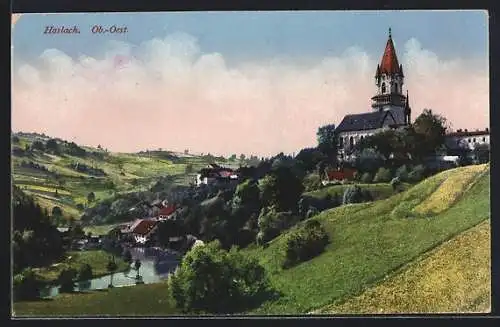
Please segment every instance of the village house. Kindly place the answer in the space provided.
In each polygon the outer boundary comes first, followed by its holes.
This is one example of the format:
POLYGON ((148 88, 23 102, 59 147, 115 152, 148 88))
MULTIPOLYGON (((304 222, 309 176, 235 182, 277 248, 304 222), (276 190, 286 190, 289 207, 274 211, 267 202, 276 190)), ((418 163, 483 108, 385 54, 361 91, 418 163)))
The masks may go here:
POLYGON ((199 171, 196 177, 196 184, 198 187, 204 184, 206 185, 210 185, 217 182, 222 183, 229 183, 232 181, 237 181, 239 176, 233 169, 222 167, 216 164, 211 164, 206 168, 204 168, 199 171))
POLYGON ((472 150, 478 145, 490 145, 490 132, 488 127, 484 130, 479 130, 471 131, 459 129, 446 135, 445 144, 448 150, 452 151, 455 150, 459 150, 463 149, 472 150))

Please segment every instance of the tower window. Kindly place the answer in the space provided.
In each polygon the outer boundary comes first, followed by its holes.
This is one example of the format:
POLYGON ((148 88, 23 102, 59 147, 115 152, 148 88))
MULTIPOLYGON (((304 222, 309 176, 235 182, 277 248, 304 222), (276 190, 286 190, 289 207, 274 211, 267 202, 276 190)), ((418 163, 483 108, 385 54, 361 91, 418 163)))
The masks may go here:
POLYGON ((396 93, 400 92, 398 90, 398 84, 397 83, 393 84, 396 86, 394 88, 395 92, 396 93))
POLYGON ((382 93, 385 93, 386 91, 386 87, 385 83, 382 83, 382 88, 381 89, 382 93))

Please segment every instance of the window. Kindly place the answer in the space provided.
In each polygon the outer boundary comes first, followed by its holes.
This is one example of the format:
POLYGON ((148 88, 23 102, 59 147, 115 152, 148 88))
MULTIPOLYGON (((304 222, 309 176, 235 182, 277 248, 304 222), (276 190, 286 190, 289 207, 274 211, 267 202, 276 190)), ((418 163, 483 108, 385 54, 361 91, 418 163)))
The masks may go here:
POLYGON ((386 87, 385 83, 382 83, 382 88, 381 89, 382 93, 385 93, 386 91, 386 87))
POLYGON ((340 137, 339 140, 339 148, 343 148, 343 137, 340 137))
POLYGON ((487 141, 485 139, 485 137, 482 138, 483 142, 487 141))
POLYGON ((476 143, 476 138, 473 138, 473 142, 476 143))
POLYGON ((352 136, 351 136, 349 140, 350 147, 353 147, 354 145, 354 140, 352 136))
POLYGON ((469 137, 468 142, 469 143, 471 143, 471 139, 469 137))
POLYGON ((395 88, 394 86, 395 93, 398 93, 398 85, 399 84, 395 83, 395 88))
POLYGON ((364 138, 363 134, 360 138, 362 141, 364 138))

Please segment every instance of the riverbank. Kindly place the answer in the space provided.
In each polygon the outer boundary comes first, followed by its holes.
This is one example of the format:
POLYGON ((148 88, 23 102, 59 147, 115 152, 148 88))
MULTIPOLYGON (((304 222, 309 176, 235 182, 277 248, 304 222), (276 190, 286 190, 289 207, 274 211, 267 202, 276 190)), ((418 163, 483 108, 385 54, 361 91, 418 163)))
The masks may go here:
MULTIPOLYGON (((88 250, 86 251, 72 251, 68 252, 65 259, 61 262, 52 265, 48 267, 39 268, 35 268, 34 271, 36 275, 43 284, 48 285, 54 285, 57 283, 57 279, 61 271, 65 269, 74 269, 78 271, 83 264, 89 264, 92 268, 93 278, 101 277, 109 274, 107 266, 111 254, 103 250, 88 250)), ((115 255, 115 261, 117 265, 117 272, 122 272, 129 269, 130 265, 124 261, 121 257, 115 255)))

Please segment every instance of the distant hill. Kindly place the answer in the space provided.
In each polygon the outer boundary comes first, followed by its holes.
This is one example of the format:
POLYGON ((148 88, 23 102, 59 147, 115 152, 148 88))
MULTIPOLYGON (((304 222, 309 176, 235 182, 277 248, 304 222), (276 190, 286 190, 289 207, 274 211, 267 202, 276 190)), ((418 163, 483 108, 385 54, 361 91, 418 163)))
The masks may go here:
POLYGON ((169 151, 145 151, 137 153, 112 153, 100 147, 96 148, 81 145, 58 138, 53 138, 44 134, 19 132, 12 135, 12 175, 13 183, 21 188, 25 192, 32 195, 39 204, 50 211, 56 206, 61 208, 65 217, 79 218, 87 207, 118 194, 146 190, 161 177, 169 177, 173 183, 180 185, 187 185, 194 180, 196 171, 213 162, 225 165, 238 165, 237 161, 230 161, 220 157, 188 155, 176 153, 169 151), (89 203, 88 195, 92 191, 96 200, 89 203))

